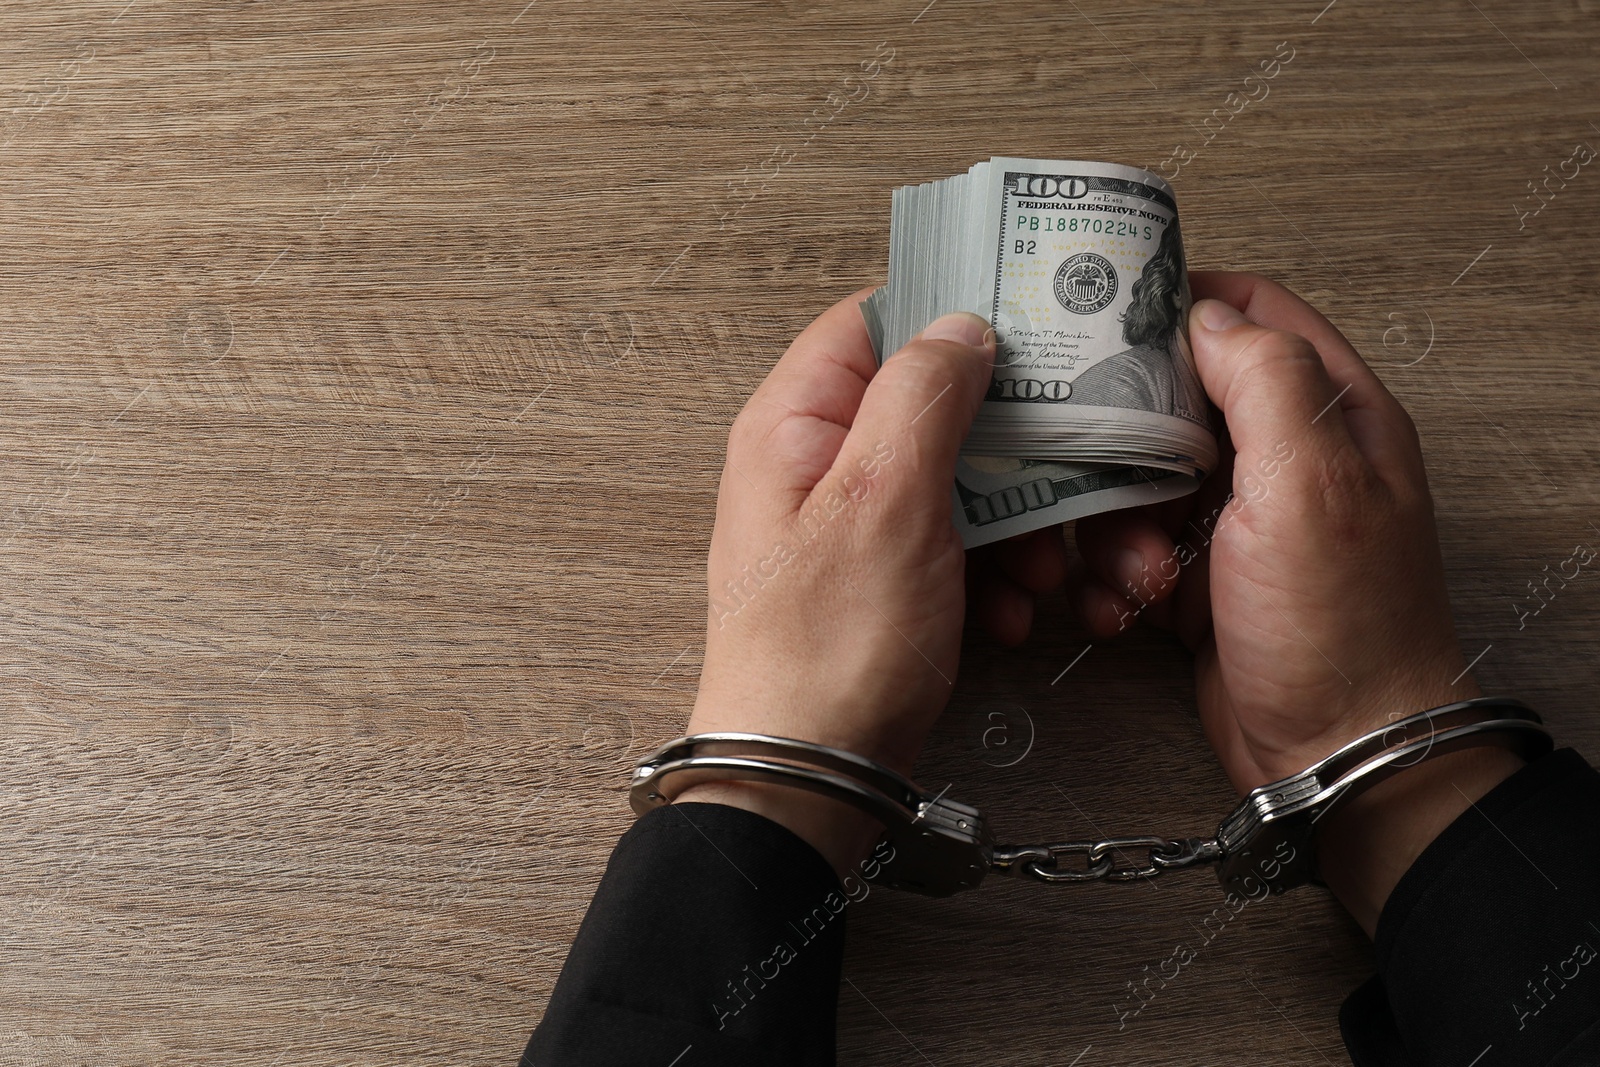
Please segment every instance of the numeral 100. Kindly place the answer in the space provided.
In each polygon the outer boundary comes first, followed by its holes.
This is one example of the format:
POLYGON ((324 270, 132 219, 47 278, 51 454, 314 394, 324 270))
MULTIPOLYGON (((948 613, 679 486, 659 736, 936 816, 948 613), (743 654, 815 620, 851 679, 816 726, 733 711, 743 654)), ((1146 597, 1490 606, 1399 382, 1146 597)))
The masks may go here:
POLYGON ((1015 179, 1014 189, 1017 194, 1041 198, 1060 197, 1070 199, 1077 199, 1086 195, 1088 191, 1087 182, 1078 178, 1062 178, 1046 175, 1015 174, 1011 176, 1015 179))
POLYGON ((986 399, 1037 401, 1060 401, 1068 399, 1072 390, 1069 382, 1060 380, 1048 380, 998 378, 991 383, 986 399))

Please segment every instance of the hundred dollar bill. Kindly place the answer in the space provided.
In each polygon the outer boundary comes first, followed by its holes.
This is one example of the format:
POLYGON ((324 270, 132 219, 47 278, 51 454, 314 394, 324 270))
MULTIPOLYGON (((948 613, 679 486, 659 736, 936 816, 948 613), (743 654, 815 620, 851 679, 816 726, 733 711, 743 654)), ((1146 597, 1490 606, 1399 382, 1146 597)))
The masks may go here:
POLYGON ((1115 164, 998 157, 952 178, 896 190, 892 205, 888 283, 861 305, 880 362, 939 314, 968 310, 987 318, 997 331, 996 369, 988 394, 965 443, 953 490, 955 521, 969 547, 1107 510, 1159 501, 1191 492, 1218 462, 1217 443, 1207 399, 1195 369, 1186 329, 1190 297, 1175 198, 1166 182, 1150 172, 1115 164))

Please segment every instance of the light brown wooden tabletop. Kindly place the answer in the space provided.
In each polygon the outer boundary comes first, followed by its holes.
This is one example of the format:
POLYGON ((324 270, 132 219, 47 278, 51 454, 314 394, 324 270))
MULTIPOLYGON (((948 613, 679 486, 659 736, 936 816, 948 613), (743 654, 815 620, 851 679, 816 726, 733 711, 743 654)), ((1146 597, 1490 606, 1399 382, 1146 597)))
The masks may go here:
MULTIPOLYGON (((1600 757, 1597 572, 1544 585, 1579 546, 1600 544, 1596 168, 1572 163, 1579 146, 1600 146, 1593 2, 1205 4, 1066 2, 679 3, 62 0, 0 9, 0 454, 0 810, 0 1064, 513 1063, 540 1014, 613 842, 632 820, 622 791, 632 760, 681 730, 695 689, 705 622, 703 564, 727 424, 796 331, 838 297, 883 278, 890 192, 1000 154, 1123 161, 1175 175, 1191 266, 1260 270, 1296 288, 1344 329, 1414 415, 1424 438, 1462 643, 1485 690, 1523 696, 1590 759, 1600 757), (1261 61, 1288 54, 1260 100, 1236 104, 1261 61)), ((998 881, 951 900, 879 893, 851 916, 839 1044, 842 1064, 1339 1064, 1338 1002, 1372 971, 1371 947, 1327 895, 1312 888, 1244 910, 1126 1027, 1114 1005, 1218 906, 1216 880, 1197 871, 1148 883, 1059 889, 998 881)), ((1234 798, 1199 735, 1186 654, 1154 632, 1093 645, 1053 601, 1035 638, 1015 652, 970 634, 960 683, 916 774, 985 810, 1014 838, 1210 832, 1234 798), (1011 767, 981 740, 997 711, 1032 748, 1011 767)))

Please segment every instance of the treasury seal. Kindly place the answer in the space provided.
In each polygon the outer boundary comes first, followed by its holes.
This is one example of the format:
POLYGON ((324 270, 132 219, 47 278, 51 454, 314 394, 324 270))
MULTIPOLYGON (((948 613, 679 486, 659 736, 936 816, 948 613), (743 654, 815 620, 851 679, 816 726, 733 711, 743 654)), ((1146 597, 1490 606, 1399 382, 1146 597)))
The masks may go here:
POLYGON ((1110 304, 1117 292, 1117 275, 1113 266, 1108 260, 1098 254, 1085 252, 1074 256, 1062 263, 1055 276, 1054 294, 1063 307, 1076 314, 1090 314, 1098 311, 1110 304))

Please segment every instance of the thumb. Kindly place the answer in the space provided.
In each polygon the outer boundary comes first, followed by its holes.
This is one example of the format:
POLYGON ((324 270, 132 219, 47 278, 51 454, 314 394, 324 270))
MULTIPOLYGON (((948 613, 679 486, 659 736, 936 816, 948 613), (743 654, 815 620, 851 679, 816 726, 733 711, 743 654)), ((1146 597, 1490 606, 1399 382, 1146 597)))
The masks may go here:
POLYGON ((1190 316, 1190 335, 1198 372, 1209 396, 1223 412, 1232 441, 1241 455, 1271 452, 1283 442, 1305 443, 1327 455, 1354 447, 1338 402, 1342 392, 1335 387, 1322 357, 1310 341, 1294 333, 1267 328, 1248 321, 1236 308, 1217 299, 1197 301, 1190 316))
POLYGON ((976 315, 962 312, 941 316, 883 363, 869 383, 835 465, 835 471, 852 472, 862 458, 872 455, 895 457, 881 482, 891 514, 947 517, 956 457, 989 386, 995 349, 994 332, 987 321, 976 315))

